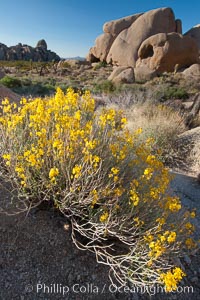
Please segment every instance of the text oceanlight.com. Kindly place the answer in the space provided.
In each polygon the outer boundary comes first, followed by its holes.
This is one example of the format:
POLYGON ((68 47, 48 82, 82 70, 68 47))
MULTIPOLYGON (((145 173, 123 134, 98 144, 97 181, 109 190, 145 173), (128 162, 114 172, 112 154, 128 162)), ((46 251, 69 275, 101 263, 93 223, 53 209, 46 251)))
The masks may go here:
MULTIPOLYGON (((85 284, 74 284, 71 286, 64 285, 62 284, 53 283, 51 284, 39 283, 37 284, 36 285, 36 293, 45 294, 59 294, 64 296, 65 295, 70 293, 81 294, 94 294, 113 293, 111 294, 118 293, 132 293, 143 294, 147 293, 151 295, 154 295, 158 293, 164 293, 166 292, 165 288, 164 288, 160 286, 150 286, 134 287, 136 286, 131 287, 125 286, 121 287, 117 287, 117 286, 113 284, 109 285, 105 284, 104 285, 100 287, 91 283, 85 284)), ((175 293, 185 293, 190 294, 194 293, 194 288, 191 286, 178 286, 176 290, 170 292, 175 293)), ((26 288, 27 291, 32 292, 30 291, 35 291, 35 287, 29 284, 26 288)))

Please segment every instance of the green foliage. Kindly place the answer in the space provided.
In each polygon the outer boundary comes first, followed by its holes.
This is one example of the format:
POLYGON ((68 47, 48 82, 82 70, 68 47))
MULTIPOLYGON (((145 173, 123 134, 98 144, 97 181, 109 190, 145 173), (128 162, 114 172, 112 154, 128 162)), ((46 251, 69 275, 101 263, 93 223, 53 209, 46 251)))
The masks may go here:
POLYGON ((43 97, 47 95, 53 94, 55 91, 55 87, 48 83, 46 84, 44 84, 40 82, 36 82, 32 87, 32 91, 33 91, 35 96, 36 95, 43 97))
POLYGON ((105 80, 99 83, 95 83, 94 86, 93 91, 97 93, 102 93, 100 92, 107 93, 114 93, 112 92, 116 91, 117 88, 114 83, 108 80, 105 80))
POLYGON ((184 88, 180 87, 172 86, 173 87, 169 87, 164 91, 163 95, 160 91, 158 94, 160 96, 160 100, 163 101, 169 100, 172 99, 188 99, 189 97, 188 93, 184 88))
POLYGON ((70 68, 71 68, 71 67, 69 63, 70 62, 64 61, 62 64, 62 68, 68 68, 66 69, 70 68))
POLYGON ((56 88, 55 86, 56 82, 52 79, 44 81, 33 81, 29 78, 21 78, 21 79, 14 77, 8 76, 4 76, 0 81, 0 83, 7 87, 11 89, 15 92, 19 94, 24 96, 28 96, 32 95, 33 96, 39 96, 43 97, 47 95, 50 95, 54 93, 56 88))
POLYGON ((0 67, 3 68, 16 68, 16 71, 19 72, 25 72, 35 70, 39 70, 42 68, 51 68, 54 66, 55 62, 35 62, 31 60, 30 61, 20 60, 18 61, 0 61, 0 67))
POLYGON ((101 68, 105 68, 107 65, 108 64, 104 61, 99 62, 96 66, 95 64, 94 70, 97 70, 101 68))
POLYGON ((4 77, 0 80, 0 83, 9 88, 14 89, 12 88, 17 88, 22 86, 21 80, 15 77, 6 76, 4 77))

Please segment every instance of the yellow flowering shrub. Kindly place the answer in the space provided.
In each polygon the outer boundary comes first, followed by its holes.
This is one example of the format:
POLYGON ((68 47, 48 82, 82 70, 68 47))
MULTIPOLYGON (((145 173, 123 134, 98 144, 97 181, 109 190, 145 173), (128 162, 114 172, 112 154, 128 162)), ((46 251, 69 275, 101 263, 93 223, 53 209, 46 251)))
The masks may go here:
POLYGON ((177 267, 173 265, 173 257, 198 245, 193 238, 194 226, 192 220, 195 216, 195 212, 187 212, 182 208, 180 200, 167 192, 171 178, 168 171, 152 150, 150 138, 143 142, 139 137, 142 131, 140 127, 132 134, 126 127, 126 119, 122 111, 105 108, 96 114, 95 107, 95 101, 87 90, 82 96, 69 88, 65 94, 58 88, 55 96, 48 98, 22 99, 19 106, 10 103, 8 99, 2 101, 0 119, 0 132, 1 136, 0 149, 2 175, 14 185, 19 191, 19 202, 22 198, 27 207, 27 200, 30 205, 36 205, 44 201, 51 201, 63 213, 72 220, 72 237, 79 248, 94 250, 99 261, 108 264, 111 268, 112 274, 122 286, 128 282, 138 285, 161 283, 165 285, 167 290, 174 289, 185 274, 177 267), (77 237, 77 231, 89 241, 83 245, 77 237))

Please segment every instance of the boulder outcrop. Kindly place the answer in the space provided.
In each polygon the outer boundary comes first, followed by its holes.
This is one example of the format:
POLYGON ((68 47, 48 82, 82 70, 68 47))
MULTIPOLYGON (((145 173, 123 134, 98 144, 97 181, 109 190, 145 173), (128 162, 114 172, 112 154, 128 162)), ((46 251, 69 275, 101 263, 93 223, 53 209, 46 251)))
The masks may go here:
POLYGON ((183 35, 188 36, 189 36, 193 38, 197 42, 199 49, 199 56, 200 54, 200 24, 199 24, 195 26, 188 31, 183 35))
POLYGON ((25 44, 23 45, 20 43, 15 46, 8 47, 4 44, 0 43, 0 60, 22 60, 43 61, 58 61, 61 59, 60 58, 56 53, 51 51, 47 49, 47 44, 45 40, 40 40, 37 44, 35 48, 25 44))
POLYGON ((109 77, 108 80, 109 80, 115 83, 133 83, 134 81, 134 73, 132 68, 130 66, 129 68, 125 67, 115 67, 113 71, 109 77))
POLYGON ((45 40, 43 39, 41 40, 39 40, 36 46, 37 47, 44 48, 42 49, 47 50, 47 44, 45 40))
POLYGON ((135 67, 136 62, 138 58, 138 50, 142 42, 149 37, 155 34, 164 32, 165 33, 171 32, 175 32, 176 28, 175 18, 173 11, 169 8, 161 8, 163 9, 158 9, 150 11, 145 13, 136 20, 129 28, 122 31, 117 37, 113 43, 108 54, 106 61, 115 65, 122 65, 126 66, 135 67))
POLYGON ((171 8, 161 8, 152 10, 145 13, 141 13, 105 23, 103 27, 104 34, 98 37, 95 42, 95 46, 90 49, 87 59, 92 62, 99 61, 106 61, 111 64, 119 66, 135 67, 136 62, 138 58, 138 50, 142 42, 149 37, 158 33, 182 32, 182 26, 180 20, 176 20, 173 12, 171 8))
POLYGON ((115 38, 112 34, 108 33, 105 33, 96 38, 95 45, 95 46, 91 48, 87 58, 91 63, 96 62, 100 60, 101 61, 105 61, 111 46, 115 38))
MULTIPOLYGON (((134 72, 134 80, 139 81, 148 80, 165 72, 176 72, 184 68, 187 68, 194 64, 200 64, 200 25, 196 26, 183 35, 182 32, 182 20, 176 19, 172 8, 159 8, 143 13, 141 13, 105 23, 102 30, 105 32, 96 39, 94 47, 91 48, 87 57, 88 61, 92 62, 104 61, 111 65, 124 68, 123 72, 125 72, 125 68, 130 71, 131 67, 134 72)), ((117 80, 116 70, 115 69, 109 78, 111 81, 117 80)))
POLYGON ((194 64, 189 67, 190 68, 185 69, 182 73, 185 77, 189 77, 200 78, 200 64, 194 64))
POLYGON ((143 13, 138 13, 140 14, 135 14, 127 17, 121 18, 117 20, 112 21, 105 23, 103 27, 103 31, 106 33, 109 33, 113 35, 113 36, 117 36, 119 33, 125 29, 129 28, 143 13))
POLYGON ((93 62, 102 61, 106 61, 108 53, 115 39, 118 35, 121 32, 126 29, 130 27, 130 25, 134 23, 142 14, 143 13, 139 13, 139 14, 132 15, 127 17, 112 21, 105 23, 103 27, 104 34, 100 35, 95 41, 95 46, 91 48, 87 57, 87 60, 93 63, 93 62))
POLYGON ((138 51, 138 59, 136 64, 136 68, 140 68, 146 66, 150 70, 155 71, 158 75, 164 72, 172 72, 184 68, 191 66, 193 64, 198 63, 199 59, 197 42, 189 36, 184 36, 178 33, 173 33, 160 33, 152 36, 145 40, 141 45, 138 51))

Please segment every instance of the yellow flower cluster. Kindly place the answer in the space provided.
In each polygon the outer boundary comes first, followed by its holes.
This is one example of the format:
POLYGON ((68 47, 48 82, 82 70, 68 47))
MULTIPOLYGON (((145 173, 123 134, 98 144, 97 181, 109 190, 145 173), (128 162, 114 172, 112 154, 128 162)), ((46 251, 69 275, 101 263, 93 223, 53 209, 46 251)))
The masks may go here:
POLYGON ((58 168, 54 167, 55 168, 51 168, 49 172, 49 177, 52 182, 55 182, 56 181, 56 177, 59 175, 59 171, 58 168))
POLYGON ((107 176, 109 176, 109 178, 113 178, 115 183, 116 181, 117 183, 118 178, 119 168, 112 167, 111 169, 111 173, 107 176))
POLYGON ((173 212, 176 212, 180 210, 181 208, 181 206, 180 199, 176 197, 172 197, 168 196, 167 199, 166 205, 166 209, 168 209, 173 212))
POLYGON ((75 166, 72 170, 72 174, 71 178, 76 178, 76 179, 80 177, 81 175, 82 166, 80 165, 75 165, 75 166))
MULTIPOLYGON (((149 255, 149 256, 153 258, 157 258, 163 254, 166 250, 169 245, 175 243, 176 241, 177 235, 175 231, 170 231, 166 230, 163 234, 158 234, 158 239, 155 241, 153 241, 154 237, 150 234, 146 237, 145 238, 145 239, 149 245, 150 250, 149 255)), ((165 224, 165 221, 164 221, 160 219, 159 222, 160 223, 165 224)))
POLYGON ((11 156, 10 154, 5 154, 1 156, 4 158, 2 159, 6 160, 6 165, 9 166, 10 166, 11 156))
POLYGON ((195 241, 191 238, 187 238, 189 239, 186 239, 185 244, 186 245, 188 249, 193 249, 197 246, 195 241))
POLYGON ((178 267, 177 267, 172 270, 173 271, 169 271, 166 273, 162 273, 160 276, 161 282, 165 284, 166 291, 169 292, 177 289, 177 285, 182 279, 182 278, 187 275, 178 267))
POLYGON ((101 215, 99 220, 101 221, 99 222, 103 222, 102 223, 107 221, 109 216, 109 213, 106 211, 105 213, 101 215))

